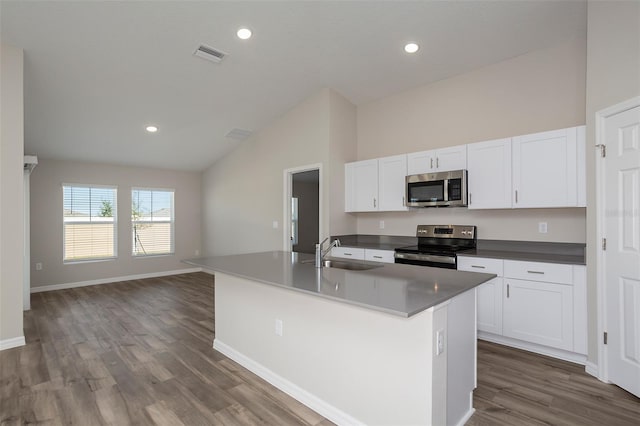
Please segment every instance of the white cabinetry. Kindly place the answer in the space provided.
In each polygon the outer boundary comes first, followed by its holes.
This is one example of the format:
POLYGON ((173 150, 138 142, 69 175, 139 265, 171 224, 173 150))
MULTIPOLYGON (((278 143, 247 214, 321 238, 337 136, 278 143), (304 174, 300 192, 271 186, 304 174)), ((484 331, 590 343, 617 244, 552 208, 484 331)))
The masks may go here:
POLYGON ((331 253, 331 257, 337 257, 358 260, 365 260, 378 262, 391 263, 395 262, 394 256, 395 252, 391 250, 368 249, 353 247, 333 247, 331 253))
POLYGON ((365 260, 378 262, 391 263, 395 263, 395 259, 394 256, 395 252, 391 250, 367 249, 365 249, 365 260))
POLYGON ((447 148, 411 153, 407 155, 407 174, 411 175, 418 174, 465 169, 467 168, 467 145, 461 145, 447 148))
POLYGON ((481 285, 477 289, 477 330, 501 335, 503 328, 503 321, 502 317, 503 313, 503 260, 499 259, 489 259, 469 257, 458 257, 458 270, 474 272, 491 273, 499 276, 481 285))
POLYGON ((383 211, 396 211, 407 210, 405 203, 405 178, 407 174, 407 155, 398 155, 378 159, 378 191, 379 197, 378 210, 383 211))
POLYGON ((365 251, 363 248, 343 247, 333 247, 331 253, 331 257, 336 257, 347 258, 357 260, 364 260, 365 256, 365 251))
POLYGON ((584 200, 578 198, 583 198, 581 185, 585 185, 582 168, 585 159, 578 156, 584 156, 584 149, 578 145, 584 145, 584 126, 570 128, 521 136, 513 138, 512 152, 513 164, 513 208, 566 207, 584 205, 584 200))
POLYGON ((345 211, 349 212, 370 211, 377 210, 378 186, 378 160, 374 159, 345 164, 345 211))
POLYGON ((573 207, 586 207, 586 190, 585 125, 569 128, 509 138, 469 144, 467 148, 467 160, 469 197, 468 209, 524 208, 573 207))
POLYGON ((468 189, 468 209, 490 209, 511 208, 512 187, 511 168, 511 138, 468 144, 467 149, 468 189))
POLYGON ((392 211, 406 210, 404 202, 406 167, 406 154, 376 159, 354 162, 345 164, 345 212, 392 211))
POLYGON ((493 259, 459 256, 458 261, 458 270, 493 273, 499 276, 477 288, 478 329, 480 338, 578 362, 584 362, 587 350, 586 309, 586 268, 581 265, 573 265, 493 259))

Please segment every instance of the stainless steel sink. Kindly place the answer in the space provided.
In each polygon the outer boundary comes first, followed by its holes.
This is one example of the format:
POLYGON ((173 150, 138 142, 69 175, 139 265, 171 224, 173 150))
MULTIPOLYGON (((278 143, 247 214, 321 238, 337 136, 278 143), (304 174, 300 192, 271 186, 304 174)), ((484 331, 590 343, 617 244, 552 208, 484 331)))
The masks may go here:
POLYGON ((323 267, 336 268, 348 270, 368 270, 381 267, 384 265, 367 264, 363 263, 346 262, 344 261, 330 260, 324 260, 322 264, 323 267))

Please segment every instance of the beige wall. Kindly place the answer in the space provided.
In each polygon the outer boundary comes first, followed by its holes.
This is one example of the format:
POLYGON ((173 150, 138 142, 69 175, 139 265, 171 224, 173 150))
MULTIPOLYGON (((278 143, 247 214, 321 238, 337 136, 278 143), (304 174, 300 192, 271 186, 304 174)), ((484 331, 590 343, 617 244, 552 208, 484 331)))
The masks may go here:
MULTIPOLYGON (((335 133, 340 133, 340 144, 351 145, 355 154, 355 108, 333 91, 324 89, 292 109, 268 127, 257 133, 235 150, 205 171, 203 178, 203 221, 204 249, 206 255, 217 255, 282 249, 284 244, 283 228, 284 206, 284 170, 318 163, 324 166, 320 181, 323 187, 321 227, 323 235, 330 235, 334 226, 347 230, 349 219, 344 212, 344 200, 335 198, 332 191, 343 192, 343 181, 336 182, 334 171, 343 167, 348 148, 330 154, 333 138, 338 138, 335 133), (278 229, 271 227, 274 221, 278 221, 278 229), (338 129, 333 131, 332 120, 338 129)), ((351 221, 351 230, 355 232, 355 221, 351 221)))
POLYGON ((188 265, 181 263, 182 259, 195 257, 196 250, 201 251, 201 173, 154 169, 41 159, 40 163, 31 176, 31 287, 73 283, 142 274, 188 269, 188 265), (114 260, 63 264, 62 183, 69 184, 117 185, 117 208, 118 220, 117 237, 118 257, 114 260), (130 216, 131 212, 131 187, 175 189, 174 209, 175 213, 175 255, 144 258, 134 258, 131 254, 132 249, 130 216), (35 271, 35 265, 38 261, 44 265, 42 271, 35 271))
POLYGON ((0 200, 0 343, 23 336, 23 261, 24 245, 23 168, 24 142, 23 87, 23 50, 2 44, 0 48, 0 200))
MULTIPOLYGON (((590 1, 588 5, 587 91, 586 100, 587 146, 595 145, 595 112, 636 96, 640 96, 640 2, 608 2, 590 1)), ((597 331, 596 262, 597 250, 595 189, 596 185, 595 168, 595 155, 587 155, 588 190, 587 195, 587 258, 589 325, 589 360, 597 363, 597 331)), ((592 154, 591 148, 586 153, 592 154)))
MULTIPOLYGON (((462 75, 395 95, 358 107, 357 114, 357 156, 360 160, 488 140, 584 124, 586 39, 580 38, 547 49, 536 51, 462 75)), ((416 223, 446 223, 477 224, 479 238, 542 241, 585 242, 585 209, 570 209, 476 211, 464 209, 430 209, 406 213, 357 214, 357 231, 364 234, 414 235, 416 223), (540 235, 537 231, 539 221, 548 222, 548 233, 540 235), (381 230, 378 223, 385 219, 385 229, 381 230)))

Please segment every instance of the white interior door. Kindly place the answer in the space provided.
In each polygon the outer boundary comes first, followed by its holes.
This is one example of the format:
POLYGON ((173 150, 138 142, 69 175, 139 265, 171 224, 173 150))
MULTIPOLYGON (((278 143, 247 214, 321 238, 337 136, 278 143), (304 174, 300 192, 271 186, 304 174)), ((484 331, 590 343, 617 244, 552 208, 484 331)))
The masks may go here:
POLYGON ((604 252, 606 305, 606 330, 608 334, 607 352, 609 380, 636 395, 640 397, 640 106, 606 117, 604 125, 604 142, 607 150, 604 162, 604 235, 607 241, 606 251, 604 252))

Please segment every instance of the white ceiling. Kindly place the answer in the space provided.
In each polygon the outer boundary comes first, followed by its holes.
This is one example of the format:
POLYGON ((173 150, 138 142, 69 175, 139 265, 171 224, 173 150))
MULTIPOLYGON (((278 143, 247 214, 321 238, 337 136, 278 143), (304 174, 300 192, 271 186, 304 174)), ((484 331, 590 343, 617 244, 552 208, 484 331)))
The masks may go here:
POLYGON ((145 2, 83 1, 1 1, 1 41, 25 49, 25 152, 42 157, 187 170, 203 170, 238 144, 225 136, 233 127, 256 131, 323 87, 331 87, 357 105, 555 44, 586 33, 586 3, 581 1, 474 1, 465 2, 349 1, 230 2, 150 1, 145 2), (214 64, 191 55, 201 42, 229 54, 220 64, 214 64), (234 33, 241 26, 252 28, 254 36, 249 40, 239 40, 234 33), (402 49, 407 41, 417 41, 421 47, 418 53, 410 57, 402 49), (150 122, 161 128, 157 134, 148 134, 144 129, 150 122))

